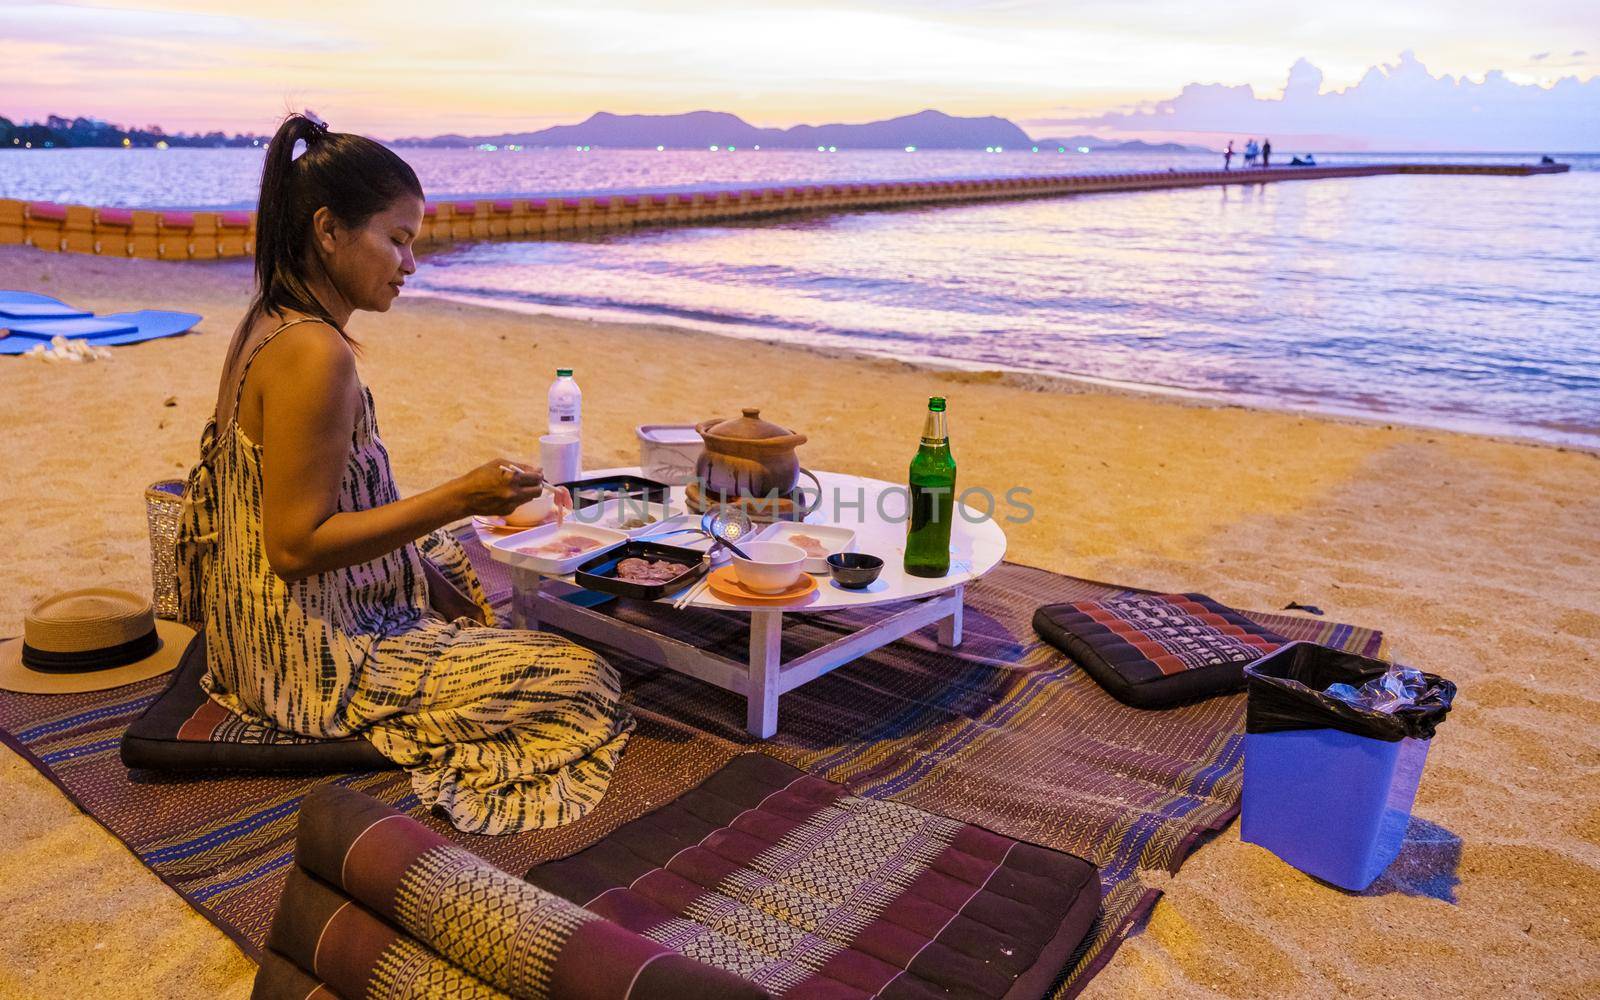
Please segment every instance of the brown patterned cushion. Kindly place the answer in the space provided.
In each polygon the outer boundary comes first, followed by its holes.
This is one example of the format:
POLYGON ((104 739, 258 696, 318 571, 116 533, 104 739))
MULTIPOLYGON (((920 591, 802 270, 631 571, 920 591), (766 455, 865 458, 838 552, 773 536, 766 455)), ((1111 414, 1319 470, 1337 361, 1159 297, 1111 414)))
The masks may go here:
POLYGON ((296 1000, 339 1000, 330 988, 302 970, 292 962, 275 952, 267 951, 263 955, 251 995, 251 1000, 272 1000, 276 998, 292 998, 296 1000))
POLYGON ((1285 638, 1204 595, 1131 593, 1106 599, 1045 606, 1035 611, 1034 628, 1043 638, 1066 653, 1115 698, 1134 707, 1157 709, 1240 690, 1244 685, 1243 668, 1288 642, 1285 638))
MULTIPOLYGON (((304 978, 322 984, 339 997, 439 997, 505 1000, 509 995, 459 967, 387 922, 361 904, 297 867, 292 869, 286 881, 279 919, 275 920, 267 954, 279 957, 301 970, 304 978)), ((264 984, 254 992, 257 997, 268 997, 264 984)))
POLYGON ((900 804, 850 796, 842 786, 808 775, 760 753, 737 758, 694 790, 568 859, 536 866, 527 879, 641 935, 708 964, 735 972, 781 998, 1034 998, 1046 995, 1100 911, 1100 886, 1095 866, 1074 856, 1021 842, 900 804))
POLYGON ((169 685, 128 728, 121 742, 121 759, 128 768, 172 772, 245 771, 254 772, 344 772, 381 770, 397 767, 364 739, 318 740, 247 722, 210 699, 200 687, 207 663, 203 631, 196 634, 173 673, 169 685))
MULTIPOLYGON (((374 799, 342 787, 325 784, 303 801, 297 834, 295 874, 288 881, 268 942, 269 949, 343 997, 394 998, 419 996, 617 998, 656 997, 692 1000, 757 1000, 767 993, 729 974, 687 958, 493 866, 374 799)), ((257 997, 275 999, 258 978, 257 997)))

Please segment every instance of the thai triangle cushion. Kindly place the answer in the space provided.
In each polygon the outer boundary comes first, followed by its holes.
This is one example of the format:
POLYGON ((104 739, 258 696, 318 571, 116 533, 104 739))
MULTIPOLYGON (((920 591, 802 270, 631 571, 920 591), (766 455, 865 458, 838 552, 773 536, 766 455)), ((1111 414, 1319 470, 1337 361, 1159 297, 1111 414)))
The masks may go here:
POLYGON ((342 772, 379 770, 397 767, 365 739, 318 740, 247 722, 209 698, 199 685, 206 668, 206 647, 203 632, 196 634, 173 673, 168 688, 129 726, 121 742, 121 759, 128 768, 172 772, 244 771, 257 772, 342 772))
POLYGON ((1106 599, 1043 606, 1036 611, 1033 625, 1042 638, 1064 651, 1116 699, 1139 708, 1161 708, 1243 689, 1243 668, 1289 641, 1232 609, 1200 594, 1155 594, 1133 593, 1106 599))
POLYGON ((269 954, 298 968, 305 975, 295 976, 276 961, 263 964, 254 995, 260 1000, 277 1000, 283 987, 323 986, 338 996, 380 1000, 418 997, 505 998, 566 998, 588 1000, 658 997, 691 1000, 761 1000, 767 994, 735 976, 687 958, 496 867, 399 812, 359 792, 328 783, 312 791, 303 802, 298 822, 295 861, 268 940, 269 954))
POLYGON ((779 998, 1035 998, 1047 995, 1100 911, 1100 886, 1095 866, 1075 856, 1024 843, 894 802, 866 799, 756 752, 735 759, 701 785, 576 855, 530 869, 528 880, 654 942, 741 976, 779 998))

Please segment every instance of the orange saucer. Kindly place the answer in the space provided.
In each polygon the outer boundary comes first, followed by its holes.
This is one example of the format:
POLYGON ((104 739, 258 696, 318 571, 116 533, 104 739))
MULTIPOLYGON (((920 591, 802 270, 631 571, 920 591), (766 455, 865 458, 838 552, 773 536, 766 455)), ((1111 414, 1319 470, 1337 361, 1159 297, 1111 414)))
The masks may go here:
POLYGON ((799 580, 786 590, 774 593, 765 593, 751 590, 738 581, 732 565, 713 570, 708 577, 708 586, 722 598, 734 601, 764 603, 791 602, 807 596, 817 589, 816 579, 809 574, 802 574, 799 580))

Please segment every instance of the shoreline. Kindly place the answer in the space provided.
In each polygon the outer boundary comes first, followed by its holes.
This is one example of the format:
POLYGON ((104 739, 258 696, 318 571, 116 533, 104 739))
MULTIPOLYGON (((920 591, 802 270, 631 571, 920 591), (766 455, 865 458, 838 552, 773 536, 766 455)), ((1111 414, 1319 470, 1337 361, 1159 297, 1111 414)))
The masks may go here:
POLYGON ((769 346, 798 350, 838 360, 892 362, 937 373, 954 372, 975 376, 998 375, 994 382, 1030 391, 1053 392, 1095 391, 1156 398, 1200 407, 1233 408, 1309 417, 1372 427, 1395 426, 1413 430, 1470 436, 1498 442, 1600 455, 1600 426, 1584 432, 1552 431, 1556 440, 1516 433, 1514 426, 1466 417, 1457 425, 1432 423, 1408 413, 1392 414, 1250 394, 1229 395, 1220 390, 1199 389, 1161 383, 1127 381, 1071 371, 1049 371, 999 363, 930 356, 907 358, 888 351, 876 351, 863 347, 805 344, 774 335, 777 328, 736 320, 706 320, 640 309, 570 306, 522 301, 509 294, 503 296, 420 289, 407 293, 409 298, 429 298, 534 317, 678 330, 769 346))
MULTIPOLYGON (((1225 829, 1187 860, 1147 919, 1082 993, 1086 1000, 1275 995, 1424 996, 1440 981, 1464 997, 1583 996, 1600 980, 1600 928, 1588 901, 1600 887, 1600 698, 1592 693, 1600 656, 1600 466, 1594 453, 1466 434, 1213 404, 1056 381, 1049 390, 1004 373, 941 370, 873 357, 836 357, 794 345, 768 345, 661 324, 583 322, 407 295, 386 315, 361 314, 351 325, 399 483, 428 487, 498 455, 529 455, 544 426, 544 394, 554 367, 575 366, 585 393, 585 464, 636 465, 636 424, 700 420, 759 404, 765 418, 807 434, 803 464, 901 482, 931 393, 952 397, 951 437, 963 485, 1035 488, 1036 518, 1007 529, 1010 561, 1162 592, 1201 592, 1232 606, 1276 612, 1290 602, 1320 606, 1329 618, 1384 630, 1396 658, 1455 680, 1462 693, 1431 750, 1402 857, 1373 889, 1359 895, 1328 888, 1225 829)), ((31 601, 59 588, 105 584, 147 593, 150 584, 143 488, 192 464, 231 331, 248 298, 249 265, 155 262, 0 248, 6 281, 100 311, 161 306, 205 315, 195 334, 113 350, 111 361, 66 366, 0 358, 0 457, 6 587, 0 591, 0 635, 15 635, 31 601)), ((0 772, 12 804, 0 820, 1 994, 247 998, 255 965, 13 752, 0 748, 0 772)))

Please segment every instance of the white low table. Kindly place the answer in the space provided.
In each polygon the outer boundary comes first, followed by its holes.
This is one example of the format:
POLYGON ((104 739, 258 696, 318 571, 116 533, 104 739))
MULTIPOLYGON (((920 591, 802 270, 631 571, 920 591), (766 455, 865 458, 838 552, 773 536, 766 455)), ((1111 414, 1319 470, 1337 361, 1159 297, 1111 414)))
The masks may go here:
MULTIPOLYGON (((776 733, 779 696, 927 625, 938 623, 938 642, 949 648, 961 643, 965 584, 992 570, 1003 559, 1007 539, 998 524, 969 508, 954 512, 950 573, 936 580, 911 576, 902 571, 906 523, 888 519, 904 512, 904 488, 880 480, 818 472, 824 502, 805 521, 814 524, 837 524, 856 531, 855 550, 884 558, 885 566, 878 580, 865 590, 849 590, 836 586, 828 575, 817 576, 817 591, 795 603, 771 608, 728 602, 706 587, 692 603, 691 607, 737 613, 750 619, 748 660, 739 662, 564 599, 575 591, 570 577, 550 578, 512 565, 514 627, 539 628, 542 623, 623 651, 746 697, 748 730, 752 735, 766 739, 776 733), (781 633, 785 615, 817 613, 884 606, 885 612, 838 639, 786 662, 781 660, 781 633)), ((585 478, 641 473, 637 468, 585 471, 585 478)), ((671 502, 674 509, 685 509, 683 488, 675 487, 671 502)), ((482 532, 482 540, 498 559, 492 536, 482 532)), ((678 595, 669 595, 656 603, 670 605, 678 595)))

